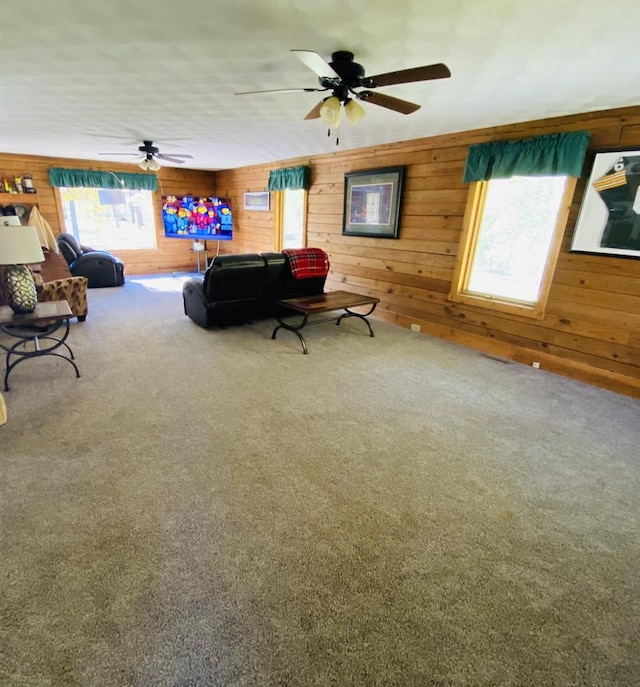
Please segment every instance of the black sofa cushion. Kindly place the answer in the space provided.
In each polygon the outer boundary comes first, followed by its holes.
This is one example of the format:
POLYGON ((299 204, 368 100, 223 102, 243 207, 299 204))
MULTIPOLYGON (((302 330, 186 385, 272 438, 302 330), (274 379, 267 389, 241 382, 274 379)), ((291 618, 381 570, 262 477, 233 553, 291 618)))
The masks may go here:
POLYGON ((213 301, 260 299, 264 291, 265 268, 265 262, 262 256, 258 254, 233 254, 229 255, 217 256, 206 271, 203 280, 203 290, 208 300, 213 301))

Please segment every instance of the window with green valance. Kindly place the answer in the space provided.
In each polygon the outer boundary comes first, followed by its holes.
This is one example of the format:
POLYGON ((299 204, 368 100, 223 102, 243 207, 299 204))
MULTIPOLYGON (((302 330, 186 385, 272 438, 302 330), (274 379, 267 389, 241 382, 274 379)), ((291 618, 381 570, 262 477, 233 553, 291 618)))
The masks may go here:
POLYGON ((110 189, 134 189, 156 191, 159 185, 156 174, 122 173, 117 174, 108 171, 98 170, 70 169, 51 167, 49 171, 49 181, 52 187, 78 187, 110 189))
POLYGON ((296 190, 308 190, 310 182, 310 168, 306 166, 301 166, 297 167, 287 168, 276 170, 271 170, 267 188, 268 191, 282 191, 287 189, 296 190))
POLYGON ((501 141, 472 145, 469 149, 463 178, 464 182, 486 181, 490 179, 506 179, 515 176, 563 176, 580 177, 590 136, 588 132, 582 131, 538 136, 514 141, 501 141))

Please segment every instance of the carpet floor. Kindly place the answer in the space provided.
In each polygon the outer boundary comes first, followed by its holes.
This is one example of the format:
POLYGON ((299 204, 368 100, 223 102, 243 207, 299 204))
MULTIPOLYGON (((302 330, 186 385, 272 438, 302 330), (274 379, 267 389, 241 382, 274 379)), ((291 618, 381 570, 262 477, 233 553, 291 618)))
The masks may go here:
POLYGON ((309 328, 307 356, 294 335, 283 331, 272 341, 273 320, 220 330, 201 330, 182 313, 181 278, 169 276, 129 279, 123 288, 90 290, 87 322, 73 323, 70 339, 82 376, 78 379, 65 361, 45 358, 23 362, 12 373, 6 400, 9 422, 0 428, 0 685, 11 687, 243 687, 308 686, 453 687, 526 686, 637 687, 640 682, 640 413, 639 401, 373 320, 375 339, 358 320, 309 328))

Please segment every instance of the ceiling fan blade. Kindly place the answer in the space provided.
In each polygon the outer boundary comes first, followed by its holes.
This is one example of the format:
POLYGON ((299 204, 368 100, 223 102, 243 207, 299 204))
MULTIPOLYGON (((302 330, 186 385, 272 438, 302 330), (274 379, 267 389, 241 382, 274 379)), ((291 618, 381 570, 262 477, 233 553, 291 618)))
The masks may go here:
POLYGON ((162 153, 157 153, 156 156, 157 157, 168 159, 170 157, 176 158, 193 159, 193 156, 189 154, 173 153, 168 154, 162 153))
POLYGON ((440 63, 432 65, 402 70, 381 74, 369 77, 363 79, 363 85, 370 88, 437 79, 448 78, 452 75, 449 69, 444 63, 440 63))
POLYGON ((125 142, 121 145, 133 145, 138 143, 140 139, 130 137, 118 136, 86 132, 88 133, 83 134, 90 137, 101 138, 115 139, 120 140, 125 142))
POLYGON ((138 155, 138 153, 133 153, 113 152, 100 152, 99 155, 120 156, 128 156, 133 157, 138 155))
POLYGON ((410 114, 420 109, 420 105, 383 94, 370 91, 362 91, 356 95, 357 99, 377 105, 405 114, 410 114))
POLYGON ((306 50, 300 50, 292 49, 291 52, 294 52, 301 61, 319 77, 328 77, 341 79, 337 73, 317 52, 306 50))
POLYGON ((169 155, 161 153, 157 153, 155 157, 160 159, 169 161, 177 163, 183 163, 187 159, 193 159, 193 156, 185 154, 175 155, 169 155))
POLYGON ((320 118, 320 110, 324 102, 324 98, 303 118, 306 120, 308 120, 320 118))
POLYGON ((328 89, 314 88, 289 88, 287 89, 259 90, 255 91, 238 92, 234 95, 260 94, 271 93, 278 93, 301 92, 310 92, 323 91, 328 89))

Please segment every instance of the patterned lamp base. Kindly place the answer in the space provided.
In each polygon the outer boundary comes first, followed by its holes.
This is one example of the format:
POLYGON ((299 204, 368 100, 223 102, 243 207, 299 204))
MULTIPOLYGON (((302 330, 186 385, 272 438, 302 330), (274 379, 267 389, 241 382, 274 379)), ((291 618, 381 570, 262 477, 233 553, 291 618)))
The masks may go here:
POLYGON ((16 313, 30 313, 34 311, 37 304, 37 294, 35 285, 32 274, 26 265, 6 265, 4 268, 4 291, 10 307, 16 313))

